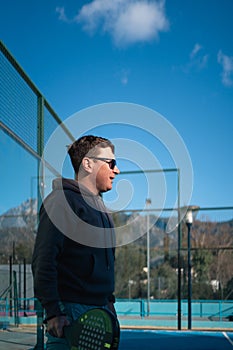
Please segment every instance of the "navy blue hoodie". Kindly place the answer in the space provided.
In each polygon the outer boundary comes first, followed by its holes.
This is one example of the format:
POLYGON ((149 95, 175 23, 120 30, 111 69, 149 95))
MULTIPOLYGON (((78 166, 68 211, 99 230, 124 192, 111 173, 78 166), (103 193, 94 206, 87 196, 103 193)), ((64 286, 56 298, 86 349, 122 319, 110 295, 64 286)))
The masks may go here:
POLYGON ((45 200, 41 208, 38 230, 33 254, 32 265, 34 280, 34 289, 35 297, 39 299, 46 311, 47 318, 63 314, 58 303, 62 301, 102 306, 113 300, 114 282, 114 232, 112 219, 107 212, 101 197, 93 194, 74 180, 68 179, 56 179, 53 183, 53 190, 45 200))

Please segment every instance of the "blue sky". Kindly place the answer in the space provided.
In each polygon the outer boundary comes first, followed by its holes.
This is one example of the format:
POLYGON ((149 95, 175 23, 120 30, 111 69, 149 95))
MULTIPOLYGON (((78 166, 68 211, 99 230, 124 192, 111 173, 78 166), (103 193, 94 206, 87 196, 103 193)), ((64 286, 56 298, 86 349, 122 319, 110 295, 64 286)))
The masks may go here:
MULTIPOLYGON (((35 2, 30 0, 10 0, 1 3, 0 20, 1 39, 58 114, 63 120, 83 109, 95 105, 112 102, 123 102, 141 105, 156 111, 169 121, 181 136, 189 152, 192 161, 194 176, 193 194, 191 202, 202 207, 233 206, 233 188, 232 136, 233 126, 233 24, 232 20, 233 4, 232 0, 169 0, 165 1, 133 0, 100 0, 84 1, 44 0, 35 2)), ((9 191, 4 203, 0 203, 0 211, 4 211, 7 206, 16 205, 27 198, 27 192, 20 186, 18 198, 13 190, 9 191)), ((108 127, 98 131, 107 137, 119 138, 125 133, 121 128, 108 127)), ((135 133, 129 130, 130 136, 156 152, 156 147, 151 147, 150 140, 142 133, 135 133)), ((168 154, 162 150, 157 152, 157 157, 163 167, 174 166, 168 154)), ((10 166, 8 160, 4 159, 6 166, 10 166)))

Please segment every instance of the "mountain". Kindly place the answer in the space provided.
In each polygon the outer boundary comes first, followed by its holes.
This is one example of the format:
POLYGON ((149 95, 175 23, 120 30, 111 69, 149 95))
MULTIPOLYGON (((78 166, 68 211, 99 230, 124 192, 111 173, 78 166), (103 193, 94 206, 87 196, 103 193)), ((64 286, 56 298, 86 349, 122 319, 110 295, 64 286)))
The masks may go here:
POLYGON ((10 209, 0 216, 0 263, 4 264, 9 263, 9 257, 12 256, 14 263, 18 263, 23 261, 23 259, 26 259, 27 263, 30 263, 35 239, 35 235, 37 222, 37 200, 33 199, 32 200, 28 199, 20 205, 14 208, 10 209))
MULTIPOLYGON (((37 199, 29 199, 16 207, 10 209, 0 216, 0 261, 7 261, 9 255, 12 255, 12 249, 16 251, 19 256, 30 256, 35 237, 37 222, 37 199)), ((193 245, 195 242, 195 247, 203 247, 203 246, 212 247, 218 245, 221 239, 221 245, 232 247, 233 233, 233 220, 222 222, 212 222, 207 220, 202 221, 196 220, 192 229, 192 235, 193 245)), ((119 245, 133 242, 134 246, 142 247, 146 247, 147 234, 148 216, 143 213, 129 213, 117 212, 112 215, 116 226, 122 228, 122 242, 118 241, 119 245)), ((164 217, 158 217, 151 212, 149 217, 150 229, 150 248, 157 251, 156 260, 163 251, 171 251, 176 252, 177 248, 177 229, 167 233, 166 229, 168 222, 168 218, 164 217)), ((187 247, 187 229, 184 224, 182 231, 182 241, 183 247, 187 247)))
POLYGON ((35 220, 37 213, 37 200, 35 199, 29 199, 24 202, 18 206, 10 209, 0 216, 0 230, 3 230, 9 228, 25 228, 32 222, 30 221, 35 221, 35 220))

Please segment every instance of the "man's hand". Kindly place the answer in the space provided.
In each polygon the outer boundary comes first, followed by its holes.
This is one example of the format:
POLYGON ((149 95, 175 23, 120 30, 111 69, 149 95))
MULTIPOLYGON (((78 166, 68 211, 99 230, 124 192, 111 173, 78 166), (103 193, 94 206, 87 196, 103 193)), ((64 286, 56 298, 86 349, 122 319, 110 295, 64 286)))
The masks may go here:
POLYGON ((47 326, 47 330, 49 334, 55 337, 56 337, 60 338, 64 336, 63 332, 63 328, 64 326, 68 326, 70 323, 67 318, 66 316, 58 316, 53 318, 49 320, 48 319, 47 326))

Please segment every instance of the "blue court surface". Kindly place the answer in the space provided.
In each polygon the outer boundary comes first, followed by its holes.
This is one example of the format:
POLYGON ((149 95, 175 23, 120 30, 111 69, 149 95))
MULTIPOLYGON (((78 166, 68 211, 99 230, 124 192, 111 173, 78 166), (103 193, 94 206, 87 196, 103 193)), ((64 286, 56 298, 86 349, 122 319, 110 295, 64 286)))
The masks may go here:
MULTIPOLYGON (((122 329, 119 350, 173 350, 233 350, 233 332, 225 331, 227 332, 215 331, 211 332, 203 331, 176 331, 154 330, 144 330, 142 329, 138 330, 122 329)), ((28 329, 23 330, 17 329, 12 329, 7 331, 0 331, 0 350, 34 350, 36 343, 36 332, 28 329)))
POLYGON ((145 350, 214 350, 233 350, 233 332, 215 332, 181 331, 183 332, 175 331, 137 330, 121 330, 121 338, 119 350, 138 350, 136 349, 145 350))

